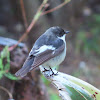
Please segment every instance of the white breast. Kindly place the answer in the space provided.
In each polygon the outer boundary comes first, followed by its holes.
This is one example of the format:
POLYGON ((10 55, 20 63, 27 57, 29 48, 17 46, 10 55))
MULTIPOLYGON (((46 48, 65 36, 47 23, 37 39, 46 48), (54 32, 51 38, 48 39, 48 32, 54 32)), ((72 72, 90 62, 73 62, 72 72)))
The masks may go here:
POLYGON ((63 52, 59 55, 51 59, 43 64, 41 65, 46 68, 50 67, 54 67, 61 64, 64 60, 66 55, 66 46, 65 35, 62 37, 59 38, 63 40, 65 44, 65 48, 63 52))

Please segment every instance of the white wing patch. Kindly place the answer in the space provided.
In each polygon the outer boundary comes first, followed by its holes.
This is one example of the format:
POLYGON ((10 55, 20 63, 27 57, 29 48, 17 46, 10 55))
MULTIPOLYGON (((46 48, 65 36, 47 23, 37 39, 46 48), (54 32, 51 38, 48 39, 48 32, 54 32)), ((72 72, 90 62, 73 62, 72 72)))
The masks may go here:
POLYGON ((55 48, 53 46, 49 45, 44 45, 42 46, 38 49, 34 51, 37 53, 34 54, 35 56, 43 52, 44 52, 49 49, 50 50, 55 50, 55 48))

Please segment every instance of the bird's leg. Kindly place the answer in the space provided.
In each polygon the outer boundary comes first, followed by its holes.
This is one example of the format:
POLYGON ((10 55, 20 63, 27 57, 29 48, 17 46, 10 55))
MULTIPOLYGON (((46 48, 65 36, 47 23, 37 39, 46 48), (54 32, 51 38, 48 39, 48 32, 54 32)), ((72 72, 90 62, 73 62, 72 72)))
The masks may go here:
POLYGON ((48 71, 45 67, 43 72, 49 71, 49 69, 48 71))
POLYGON ((52 75, 49 76, 56 75, 58 74, 58 72, 56 73, 55 74, 50 66, 49 67, 52 72, 52 75))

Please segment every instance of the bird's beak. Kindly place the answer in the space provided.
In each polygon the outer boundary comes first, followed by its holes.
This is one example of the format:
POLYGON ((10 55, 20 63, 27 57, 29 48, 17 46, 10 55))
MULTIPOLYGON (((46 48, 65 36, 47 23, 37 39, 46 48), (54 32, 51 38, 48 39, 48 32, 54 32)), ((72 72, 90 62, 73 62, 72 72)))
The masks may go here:
POLYGON ((70 31, 65 31, 66 34, 70 33, 70 31))

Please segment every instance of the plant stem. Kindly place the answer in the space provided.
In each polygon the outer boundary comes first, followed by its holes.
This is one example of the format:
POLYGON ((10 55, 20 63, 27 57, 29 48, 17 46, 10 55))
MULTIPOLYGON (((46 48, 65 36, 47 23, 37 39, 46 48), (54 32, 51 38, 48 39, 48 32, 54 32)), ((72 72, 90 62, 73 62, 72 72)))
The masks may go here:
POLYGON ((27 21, 26 16, 24 5, 23 0, 20 0, 20 2, 22 13, 23 18, 25 26, 26 30, 28 26, 28 25, 27 21))
POLYGON ((13 99, 13 97, 11 93, 5 88, 1 86, 0 85, 0 89, 4 90, 9 96, 10 99, 13 99))
POLYGON ((56 7, 51 9, 44 12, 42 12, 41 16, 55 11, 58 9, 59 9, 69 2, 71 1, 69 0, 64 0, 66 1, 62 3, 56 7))

